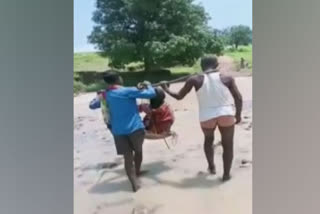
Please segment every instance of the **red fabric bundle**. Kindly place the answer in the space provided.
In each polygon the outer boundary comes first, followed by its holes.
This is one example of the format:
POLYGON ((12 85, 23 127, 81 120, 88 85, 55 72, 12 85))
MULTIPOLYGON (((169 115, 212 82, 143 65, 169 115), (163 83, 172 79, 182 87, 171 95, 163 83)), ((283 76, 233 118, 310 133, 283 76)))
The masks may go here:
POLYGON ((147 104, 140 105, 139 108, 140 112, 144 112, 147 114, 146 115, 143 120, 146 130, 150 131, 153 133, 158 134, 162 134, 168 132, 170 132, 171 126, 173 125, 174 121, 174 117, 173 112, 167 104, 165 103, 158 108, 156 109, 151 109, 149 105, 147 104))

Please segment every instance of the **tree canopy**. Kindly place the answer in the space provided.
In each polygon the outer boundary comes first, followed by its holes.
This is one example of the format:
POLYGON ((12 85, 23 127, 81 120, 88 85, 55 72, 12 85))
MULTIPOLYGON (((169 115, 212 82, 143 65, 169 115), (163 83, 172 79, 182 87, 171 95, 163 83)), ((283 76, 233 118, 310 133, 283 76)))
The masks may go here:
POLYGON ((211 29, 206 25, 209 18, 202 6, 194 4, 192 0, 96 0, 96 10, 93 15, 93 20, 96 24, 91 34, 88 38, 91 43, 95 44, 97 48, 110 58, 112 66, 120 68, 129 63, 139 61, 144 62, 145 70, 150 70, 162 66, 171 66, 179 64, 192 65, 200 57, 206 53, 214 53, 219 54, 222 50, 223 46, 221 41, 212 33, 211 29))
POLYGON ((239 25, 237 26, 233 26, 229 28, 223 30, 221 33, 225 39, 226 42, 230 45, 234 45, 236 49, 237 49, 239 45, 247 45, 251 43, 252 43, 252 31, 249 26, 239 25))

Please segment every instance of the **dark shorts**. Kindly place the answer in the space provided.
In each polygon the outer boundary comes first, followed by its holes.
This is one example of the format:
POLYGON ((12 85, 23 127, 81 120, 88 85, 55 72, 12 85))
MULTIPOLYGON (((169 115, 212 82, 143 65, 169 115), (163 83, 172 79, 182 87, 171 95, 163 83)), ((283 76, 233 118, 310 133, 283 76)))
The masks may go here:
POLYGON ((138 152, 142 152, 142 147, 145 136, 145 131, 144 129, 140 129, 128 135, 115 135, 114 137, 117 153, 118 155, 122 155, 128 152, 133 151, 138 152))

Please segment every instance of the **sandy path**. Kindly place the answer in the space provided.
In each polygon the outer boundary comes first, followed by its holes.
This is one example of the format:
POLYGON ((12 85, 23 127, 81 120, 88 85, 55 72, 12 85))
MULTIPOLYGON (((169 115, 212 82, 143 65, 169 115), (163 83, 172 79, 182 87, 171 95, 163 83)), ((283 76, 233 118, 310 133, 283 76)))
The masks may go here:
MULTIPOLYGON (((207 166, 202 147, 203 138, 198 121, 198 110, 196 97, 194 91, 182 101, 178 102, 168 97, 168 101, 175 111, 176 121, 173 128, 179 135, 178 142, 175 146, 171 145, 171 140, 167 139, 172 148, 168 150, 163 141, 145 141, 144 148, 144 157, 143 168, 151 170, 142 180, 142 189, 136 194, 132 193, 123 169, 123 160, 116 155, 113 139, 103 123, 100 111, 90 111, 87 104, 95 95, 91 93, 79 96, 74 99, 74 214, 96 214, 100 213, 117 214, 144 213, 167 214, 181 213, 188 214, 210 214, 214 213, 223 214, 252 214, 252 166, 240 163, 243 159, 252 160, 252 111, 251 107, 252 93, 252 77, 237 77, 237 82, 245 100, 244 122, 236 127, 235 146, 235 156, 233 168, 233 179, 229 182, 222 184, 220 180, 222 169, 222 152, 220 147, 216 148, 215 159, 218 172, 216 176, 209 176, 205 171, 207 166)), ((176 84, 173 88, 179 88, 182 84, 176 84)), ((217 131, 215 143, 220 137, 217 131)))
POLYGON ((249 71, 243 70, 241 72, 237 72, 235 66, 235 65, 232 58, 228 56, 223 56, 219 57, 220 72, 225 73, 231 75, 235 77, 243 77, 247 76, 247 77, 252 75, 253 74, 249 71))

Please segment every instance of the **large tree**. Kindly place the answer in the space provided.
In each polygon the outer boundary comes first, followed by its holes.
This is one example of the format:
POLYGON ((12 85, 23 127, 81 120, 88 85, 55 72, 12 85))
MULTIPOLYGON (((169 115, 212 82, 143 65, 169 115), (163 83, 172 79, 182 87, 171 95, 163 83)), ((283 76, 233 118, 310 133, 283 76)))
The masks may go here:
POLYGON ((234 45, 236 49, 237 49, 239 45, 247 45, 252 42, 252 31, 249 26, 239 25, 237 26, 233 26, 230 28, 226 29, 223 31, 227 38, 228 42, 230 45, 234 45))
POLYGON ((162 66, 170 66, 178 64, 192 64, 205 53, 219 52, 221 43, 217 42, 207 26, 208 17, 202 6, 194 4, 192 0, 97 0, 96 5, 96 10, 93 16, 93 20, 96 24, 88 40, 109 57, 114 67, 122 67, 131 62, 141 61, 144 62, 145 70, 150 70, 162 66))

